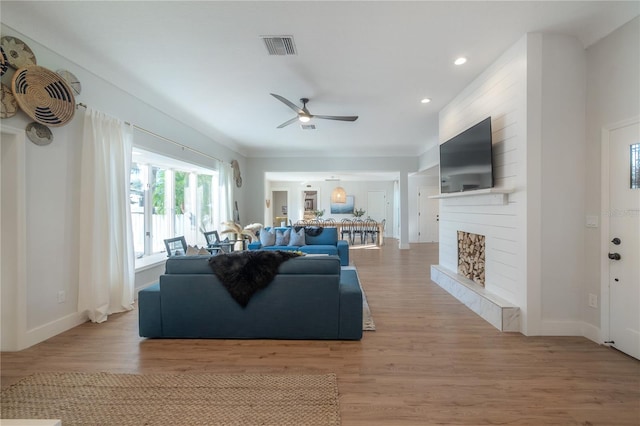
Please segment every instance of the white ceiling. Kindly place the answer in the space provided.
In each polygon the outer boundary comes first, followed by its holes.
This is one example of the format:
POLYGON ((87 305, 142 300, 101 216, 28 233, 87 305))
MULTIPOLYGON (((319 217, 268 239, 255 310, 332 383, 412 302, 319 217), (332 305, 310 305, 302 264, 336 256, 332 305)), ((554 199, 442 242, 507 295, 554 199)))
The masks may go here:
POLYGON ((640 13, 640 2, 577 1, 573 2, 493 2, 489 1, 339 2, 318 1, 258 2, 174 2, 158 1, 124 2, 1 1, 3 22, 154 106, 247 156, 417 156, 438 142, 438 111, 511 45, 528 32, 553 32, 574 35, 587 47, 640 13), (281 130, 275 127, 294 116, 294 112, 269 95, 272 91, 297 103, 300 97, 310 97, 308 107, 313 114, 360 115, 356 123, 315 120, 316 131, 302 130, 296 123, 281 130), (298 52, 298 56, 268 56, 259 35, 293 35, 298 52), (468 57, 468 63, 459 67, 452 64, 459 55, 468 57), (424 96, 434 100, 428 104, 419 103, 424 96))

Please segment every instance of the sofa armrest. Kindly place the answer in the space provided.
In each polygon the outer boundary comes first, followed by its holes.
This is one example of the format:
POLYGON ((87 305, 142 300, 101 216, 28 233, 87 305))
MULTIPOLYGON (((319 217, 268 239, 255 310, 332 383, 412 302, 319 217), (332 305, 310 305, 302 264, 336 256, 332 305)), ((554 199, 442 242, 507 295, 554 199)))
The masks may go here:
POLYGON ((338 240, 337 242, 337 246, 338 254, 341 260, 341 266, 348 266, 349 264, 349 246, 347 241, 343 240, 338 240))
POLYGON ((262 248, 262 244, 258 241, 259 242, 252 242, 248 244, 248 250, 258 250, 262 248))
POLYGON ((340 301, 340 323, 339 338, 350 340, 361 340, 363 332, 363 310, 362 293, 358 278, 357 273, 354 269, 353 271, 342 271, 339 285, 340 301))
POLYGON ((159 283, 156 283, 142 290, 138 294, 139 334, 142 337, 162 337, 162 330, 160 294, 160 287, 159 283))

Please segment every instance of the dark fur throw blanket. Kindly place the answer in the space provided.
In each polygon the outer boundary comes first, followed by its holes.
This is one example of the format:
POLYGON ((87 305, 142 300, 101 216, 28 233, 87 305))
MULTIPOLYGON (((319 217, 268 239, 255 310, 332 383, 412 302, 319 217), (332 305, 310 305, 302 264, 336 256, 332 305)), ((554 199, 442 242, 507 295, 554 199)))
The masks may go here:
POLYGON ((210 258, 209 263, 215 274, 236 302, 245 308, 253 294, 259 290, 266 287, 275 277, 281 264, 289 259, 300 256, 297 252, 274 250, 275 251, 260 250, 256 251, 244 251, 219 254, 210 258))

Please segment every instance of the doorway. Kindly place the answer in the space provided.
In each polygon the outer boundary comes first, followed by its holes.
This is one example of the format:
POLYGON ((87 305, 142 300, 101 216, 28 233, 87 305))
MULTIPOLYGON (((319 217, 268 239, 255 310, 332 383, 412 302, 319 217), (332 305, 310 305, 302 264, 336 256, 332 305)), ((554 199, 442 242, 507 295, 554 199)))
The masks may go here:
POLYGON ((640 261, 640 174, 640 117, 609 127, 603 131, 602 211, 609 214, 603 214, 602 227, 602 246, 601 255, 603 260, 602 275, 602 329, 606 342, 617 349, 640 360, 640 261))
POLYGON ((311 220, 316 218, 316 213, 315 213, 318 208, 318 191, 314 190, 304 190, 302 199, 303 203, 303 220, 311 220))
POLYGON ((28 346, 26 332, 26 235, 26 158, 25 135, 24 130, 2 127, 0 157, 0 267, 1 333, 0 351, 15 351, 23 349, 28 346))
POLYGON ((429 196, 439 194, 439 186, 422 186, 418 188, 418 233, 419 231, 418 241, 422 243, 431 243, 439 241, 439 200, 429 198, 429 196))
POLYGON ((272 226, 276 227, 283 226, 287 226, 289 221, 288 200, 288 191, 284 190, 273 190, 271 199, 273 204, 272 215, 272 226))

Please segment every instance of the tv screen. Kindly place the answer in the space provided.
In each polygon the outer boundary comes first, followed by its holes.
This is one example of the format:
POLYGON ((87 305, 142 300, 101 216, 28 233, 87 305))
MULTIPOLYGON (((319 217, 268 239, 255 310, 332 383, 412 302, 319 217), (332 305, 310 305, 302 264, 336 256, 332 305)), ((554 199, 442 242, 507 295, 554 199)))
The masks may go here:
POLYGON ((440 145, 440 171, 441 193, 451 193, 489 188, 493 187, 492 146, 491 116, 440 145))

